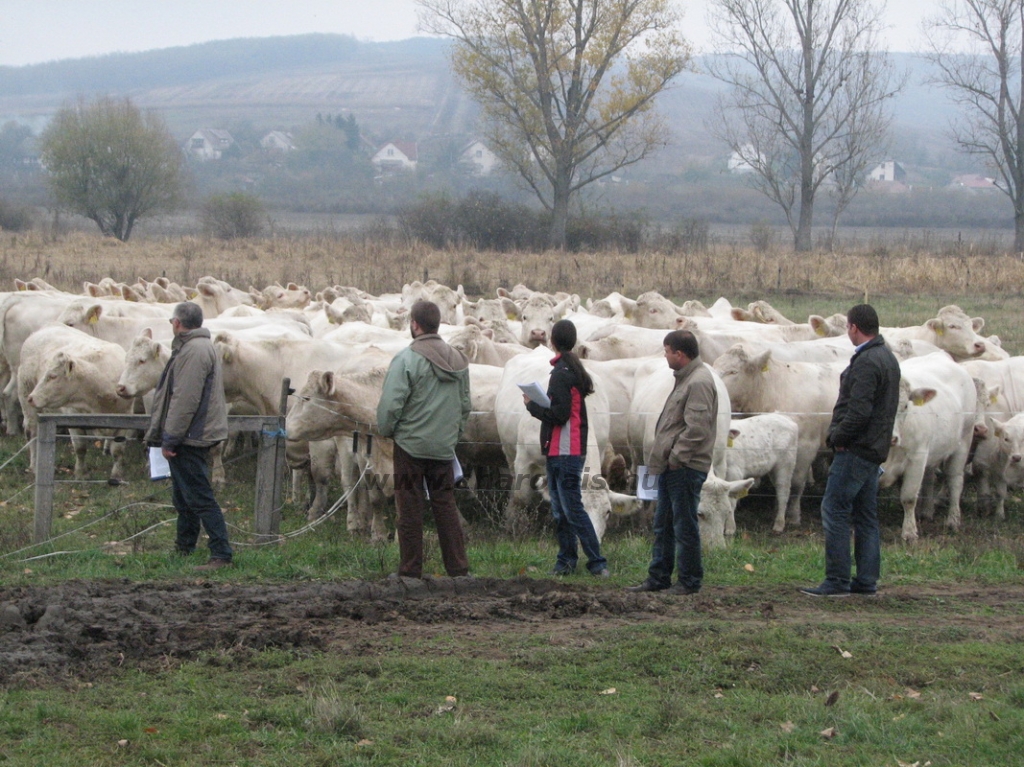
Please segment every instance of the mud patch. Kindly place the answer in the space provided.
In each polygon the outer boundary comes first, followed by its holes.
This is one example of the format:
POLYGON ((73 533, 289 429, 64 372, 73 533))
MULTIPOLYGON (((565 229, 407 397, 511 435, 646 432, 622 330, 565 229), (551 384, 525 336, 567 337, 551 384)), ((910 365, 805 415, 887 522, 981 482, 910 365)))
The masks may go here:
POLYGON ((124 667, 169 667, 213 651, 231 650, 235 659, 272 647, 298 652, 334 652, 361 655, 392 651, 394 636, 406 634, 424 642, 457 630, 462 636, 476 638, 474 654, 501 657, 501 635, 519 631, 545 632, 552 643, 572 645, 590 634, 582 629, 634 624, 640 621, 705 622, 710 620, 801 623, 834 622, 906 622, 912 614, 915 625, 956 626, 1009 639, 1020 632, 1024 587, 936 587, 893 589, 874 599, 818 600, 775 588, 707 588, 697 597, 669 597, 657 594, 635 594, 616 587, 567 584, 548 580, 439 578, 418 580, 244 584, 202 581, 153 583, 73 581, 54 586, 0 589, 0 685, 22 680, 97 679, 124 667))

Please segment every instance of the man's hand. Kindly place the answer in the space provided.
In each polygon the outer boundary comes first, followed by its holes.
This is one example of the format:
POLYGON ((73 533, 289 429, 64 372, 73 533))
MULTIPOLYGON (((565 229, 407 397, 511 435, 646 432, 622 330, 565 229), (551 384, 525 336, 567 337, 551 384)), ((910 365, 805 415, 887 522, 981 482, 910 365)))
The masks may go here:
POLYGON ((162 448, 161 452, 164 458, 168 459, 176 457, 177 453, 169 448, 162 448))

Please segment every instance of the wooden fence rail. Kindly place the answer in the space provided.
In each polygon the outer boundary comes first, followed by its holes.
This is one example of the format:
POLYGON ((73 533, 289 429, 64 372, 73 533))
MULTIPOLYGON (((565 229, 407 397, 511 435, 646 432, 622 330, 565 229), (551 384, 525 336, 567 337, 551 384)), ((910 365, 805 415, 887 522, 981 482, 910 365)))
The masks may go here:
MULTIPOLYGON (((55 480, 56 437, 58 428, 145 430, 151 418, 147 415, 112 415, 40 414, 37 435, 34 522, 34 543, 40 543, 49 539, 51 533, 55 480)), ((228 416, 229 433, 259 431, 259 439, 254 510, 254 526, 257 536, 271 536, 279 533, 280 511, 285 473, 285 417, 280 416, 228 416)))

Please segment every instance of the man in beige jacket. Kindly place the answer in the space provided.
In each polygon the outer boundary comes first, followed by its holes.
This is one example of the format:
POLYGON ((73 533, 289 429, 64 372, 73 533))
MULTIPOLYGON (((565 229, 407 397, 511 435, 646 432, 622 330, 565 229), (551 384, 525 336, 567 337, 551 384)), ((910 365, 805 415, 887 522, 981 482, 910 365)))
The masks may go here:
POLYGON ((672 331, 663 339, 665 358, 675 377, 675 385, 667 399, 657 423, 653 447, 646 461, 649 475, 657 475, 658 500, 653 524, 654 540, 648 577, 641 585, 630 587, 630 591, 661 591, 682 595, 699 593, 703 577, 700 539, 697 513, 702 486, 710 469, 716 434, 718 402, 716 386, 711 372, 699 358, 699 346, 695 337, 690 331, 672 331), (678 567, 678 583, 672 586, 672 572, 678 567))

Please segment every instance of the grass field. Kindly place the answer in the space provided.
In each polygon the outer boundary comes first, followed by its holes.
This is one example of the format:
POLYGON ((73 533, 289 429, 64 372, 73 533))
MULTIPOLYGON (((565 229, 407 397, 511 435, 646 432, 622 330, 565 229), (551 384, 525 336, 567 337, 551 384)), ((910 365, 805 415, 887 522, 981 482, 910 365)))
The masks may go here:
MULTIPOLYGON (((221 495, 237 552, 237 567, 198 579, 193 561, 174 557, 167 485, 145 479, 139 446, 126 485, 103 483, 105 458, 94 456, 91 483, 70 482, 71 453, 62 445, 53 541, 32 547, 32 487, 20 439, 3 436, 0 446, 0 551, 0 765, 497 765, 513 767, 710 765, 1016 765, 1024 746, 1024 548, 1021 499, 1011 498, 1004 523, 979 515, 967 489, 963 530, 948 534, 939 518, 922 522, 922 540, 911 548, 898 541, 902 511, 892 493, 883 495, 883 593, 875 599, 813 600, 795 591, 822 578, 823 558, 817 487, 805 494, 803 525, 772 536, 770 504, 756 495, 740 504, 736 541, 706 555, 706 587, 696 599, 628 594, 622 588, 644 579, 649 550, 647 519, 624 521, 604 539, 613 577, 598 584, 582 575, 551 582, 555 536, 541 519, 529 534, 514 539, 501 534, 501 497, 458 498, 470 524, 470 560, 478 582, 455 589, 439 580, 424 594, 386 581, 398 562, 395 544, 374 545, 349 535, 339 514, 307 532, 300 507, 284 507, 281 543, 252 546, 252 455, 228 463, 229 485, 221 495)), ((168 272, 221 273, 240 285, 281 278, 281 260, 300 273, 317 246, 313 242, 218 245, 182 241, 121 246, 83 238, 51 243, 2 239, 0 277, 44 275, 65 287, 106 274, 155 276, 162 258, 168 272)), ((818 257, 813 288, 758 293, 726 256, 700 265, 700 290, 669 290, 659 277, 662 257, 682 265, 684 255, 637 257, 603 253, 579 264, 596 297, 615 288, 632 295, 655 287, 677 298, 767 299, 792 318, 843 311, 869 288, 816 285, 856 274, 884 276, 884 256, 818 257)), ((980 316, 1013 354, 1024 350, 1019 267, 1014 259, 969 261, 971 287, 929 288, 954 261, 908 256, 885 290, 872 283, 868 294, 886 324, 918 323, 949 302, 980 316)), ((332 253, 325 240, 322 263, 300 280, 314 289, 374 270, 379 290, 400 288, 399 276, 465 272, 488 294, 498 283, 552 284, 559 276, 540 255, 495 261, 480 254, 393 253, 370 264, 347 244, 332 253)), ((442 570, 436 539, 427 536, 428 571, 442 570)), ((780 256, 764 264, 765 274, 794 265, 780 256)))

